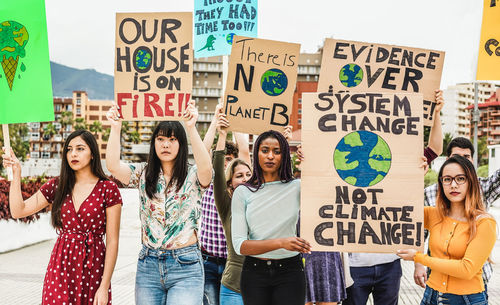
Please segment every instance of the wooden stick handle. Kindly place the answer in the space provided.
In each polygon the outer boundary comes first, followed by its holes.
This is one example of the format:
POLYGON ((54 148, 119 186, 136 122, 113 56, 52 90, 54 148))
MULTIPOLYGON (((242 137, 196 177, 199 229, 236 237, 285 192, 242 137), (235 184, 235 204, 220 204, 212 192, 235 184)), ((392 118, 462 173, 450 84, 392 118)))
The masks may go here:
MULTIPOLYGON (((5 152, 8 155, 10 155, 10 138, 9 133, 8 124, 2 124, 2 129, 4 142, 5 152)), ((8 181, 12 181, 13 179, 13 172, 11 167, 7 167, 9 168, 6 168, 8 179, 8 181)))

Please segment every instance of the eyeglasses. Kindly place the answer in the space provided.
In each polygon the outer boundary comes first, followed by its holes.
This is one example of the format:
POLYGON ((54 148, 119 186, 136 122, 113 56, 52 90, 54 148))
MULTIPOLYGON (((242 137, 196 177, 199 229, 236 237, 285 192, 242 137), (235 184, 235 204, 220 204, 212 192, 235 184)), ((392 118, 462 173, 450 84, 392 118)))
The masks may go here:
POLYGON ((454 177, 448 176, 444 176, 440 178, 441 181, 443 185, 451 185, 453 181, 455 181, 457 185, 461 185, 465 183, 466 183, 467 179, 466 175, 461 174, 454 177))

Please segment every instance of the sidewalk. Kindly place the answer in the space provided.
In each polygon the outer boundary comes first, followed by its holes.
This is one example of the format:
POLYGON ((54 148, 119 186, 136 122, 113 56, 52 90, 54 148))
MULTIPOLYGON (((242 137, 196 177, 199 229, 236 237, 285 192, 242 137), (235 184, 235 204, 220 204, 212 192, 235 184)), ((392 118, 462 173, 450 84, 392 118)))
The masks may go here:
MULTIPOLYGON (((41 303, 41 295, 44 276, 53 246, 55 240, 51 240, 0 255, 0 305, 37 305, 41 303)), ((138 215, 139 210, 136 202, 137 195, 135 190, 121 190, 124 201, 121 223, 119 254, 112 281, 113 305, 134 305, 134 287, 137 256, 140 249, 140 223, 138 215)), ((403 277, 401 281, 400 304, 405 305, 414 305, 420 303, 423 289, 415 285, 413 279, 413 263, 402 261, 403 277)), ((489 286, 490 305, 500 305, 500 264, 494 265, 495 272, 489 286)), ((500 263, 500 243, 496 243, 493 260, 500 263)), ((500 208, 496 207, 492 212, 500 222, 500 208)))

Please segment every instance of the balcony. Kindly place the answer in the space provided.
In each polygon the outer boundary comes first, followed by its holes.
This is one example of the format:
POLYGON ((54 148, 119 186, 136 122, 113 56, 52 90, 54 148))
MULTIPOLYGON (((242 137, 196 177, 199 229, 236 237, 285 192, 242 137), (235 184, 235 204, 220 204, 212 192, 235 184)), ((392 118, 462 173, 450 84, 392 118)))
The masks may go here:
POLYGON ((196 97, 217 97, 217 98, 222 96, 222 90, 220 89, 216 89, 212 88, 208 89, 204 88, 193 88, 192 95, 196 97))
POLYGON ((212 63, 194 63, 193 66, 193 71, 196 72, 222 72, 222 64, 212 63))
POLYGON ((320 70, 319 66, 299 66, 298 69, 298 75, 319 75, 320 70))

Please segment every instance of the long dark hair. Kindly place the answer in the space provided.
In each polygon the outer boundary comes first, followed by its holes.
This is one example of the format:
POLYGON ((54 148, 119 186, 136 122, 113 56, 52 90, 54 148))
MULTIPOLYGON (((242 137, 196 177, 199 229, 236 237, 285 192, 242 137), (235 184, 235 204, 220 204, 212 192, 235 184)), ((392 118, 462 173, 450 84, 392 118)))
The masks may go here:
POLYGON ((174 136, 177 140, 179 144, 179 150, 176 157, 171 178, 167 186, 167 189, 174 185, 176 186, 176 190, 179 191, 183 184, 187 175, 188 169, 188 147, 186 134, 184 129, 180 122, 174 121, 163 121, 157 125, 151 138, 150 147, 145 176, 146 182, 146 186, 145 188, 147 196, 151 199, 155 196, 161 166, 161 162, 157 154, 155 147, 155 143, 156 137, 160 136, 169 137, 174 136))
POLYGON ((469 242, 476 236, 476 221, 478 216, 485 214, 487 214, 485 206, 482 199, 481 190, 475 169, 472 163, 467 159, 461 156, 454 155, 444 162, 439 172, 438 179, 438 191, 436 203, 441 219, 449 215, 451 208, 451 203, 445 194, 442 182, 443 171, 446 166, 450 164, 458 164, 464 171, 467 179, 468 187, 464 204, 464 210, 465 216, 469 225, 469 234, 470 232, 469 242))
POLYGON ((71 195, 76 181, 75 172, 69 165, 67 158, 68 147, 71 140, 77 137, 81 137, 90 148, 91 154, 90 166, 92 174, 101 180, 108 180, 102 168, 98 145, 92 133, 86 130, 78 130, 70 134, 64 143, 61 161, 61 167, 58 184, 51 210, 51 223, 55 229, 62 228, 61 213, 62 205, 67 195, 71 195))
POLYGON ((262 168, 260 166, 258 157, 260 146, 263 141, 268 138, 275 138, 279 142, 281 154, 281 163, 279 169, 279 173, 280 181, 284 183, 294 180, 292 172, 292 168, 290 154, 290 150, 289 145, 285 138, 282 134, 278 132, 273 130, 269 130, 261 134, 257 139, 254 144, 253 159, 253 168, 252 175, 248 182, 244 185, 254 192, 258 190, 262 185, 266 181, 264 181, 262 168))

